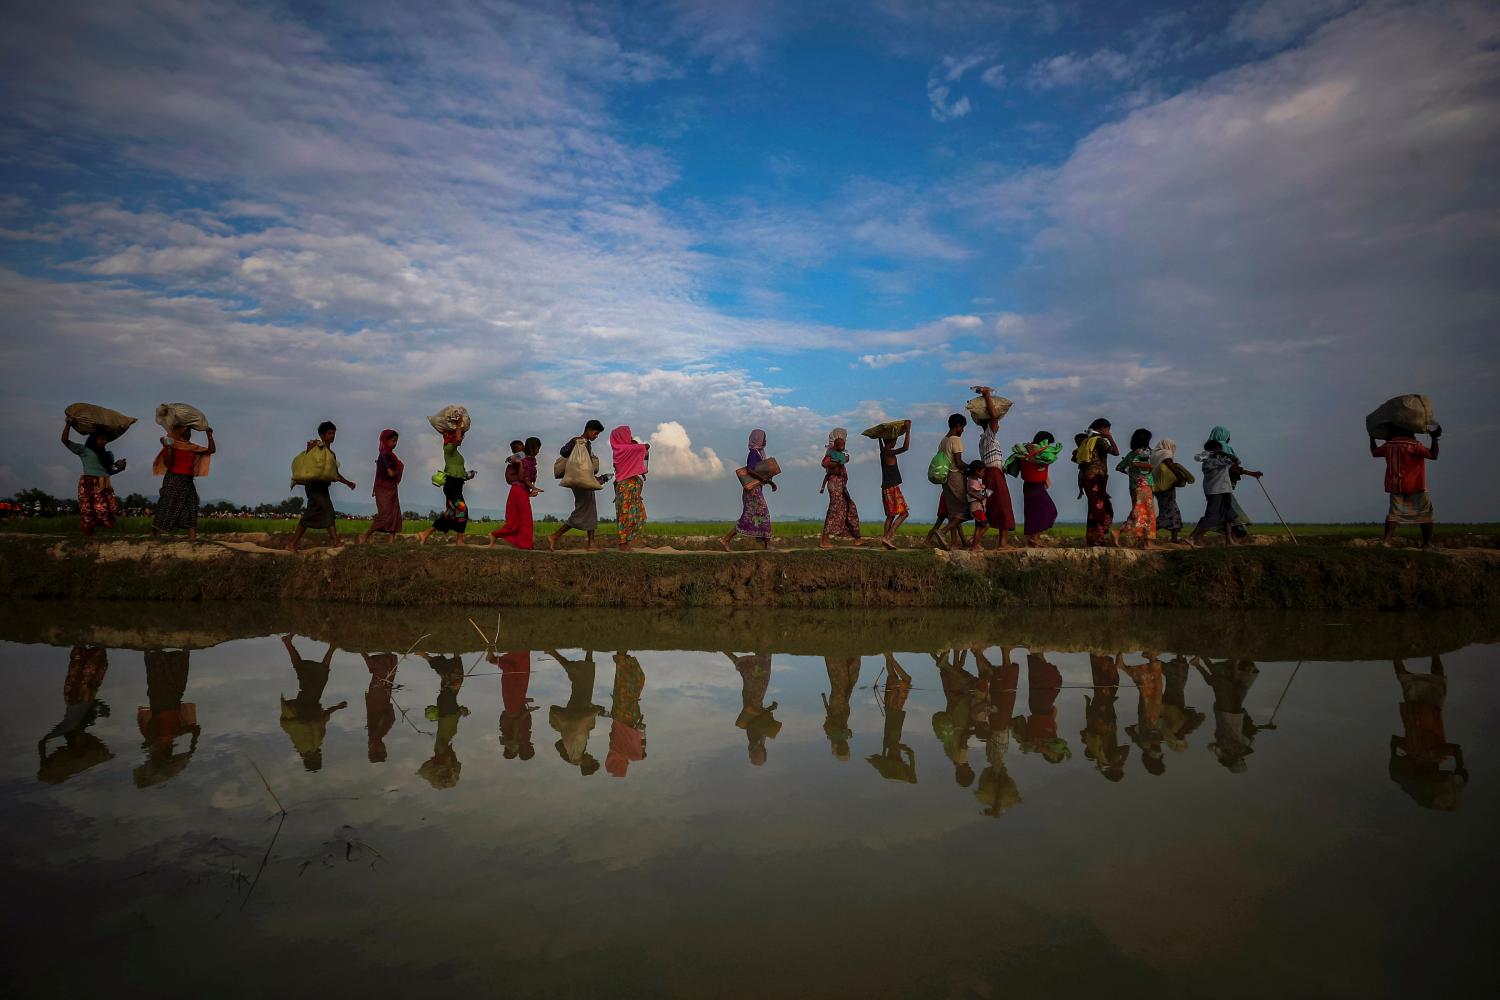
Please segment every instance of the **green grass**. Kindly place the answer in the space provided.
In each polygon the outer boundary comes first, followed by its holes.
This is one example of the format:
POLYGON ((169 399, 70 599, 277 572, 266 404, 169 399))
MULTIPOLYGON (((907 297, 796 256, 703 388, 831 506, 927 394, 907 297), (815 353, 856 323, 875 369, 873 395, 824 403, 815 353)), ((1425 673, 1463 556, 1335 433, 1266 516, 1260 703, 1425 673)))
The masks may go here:
MULTIPOLYGON (((1373 524, 1294 524, 1293 528, 1300 540, 1330 542, 1380 538, 1383 525, 1373 524)), ((296 519, 246 518, 223 519, 204 518, 199 521, 199 534, 252 532, 289 533, 296 529, 296 519)), ((645 535, 656 538, 705 538, 726 533, 732 522, 647 522, 645 535)), ((0 520, 0 532, 75 535, 79 532, 76 516, 0 520)), ((1439 539, 1466 537, 1500 538, 1500 523, 1437 525, 1436 535, 1439 539)), ((778 522, 774 529, 776 538, 813 539, 821 533, 821 522, 778 522)), ((124 517, 119 520, 115 534, 143 535, 149 532, 149 517, 124 517)), ((1080 524, 1057 524, 1049 534, 1057 539, 1076 540, 1083 538, 1084 527, 1080 524)), ((353 534, 367 530, 369 519, 350 519, 338 521, 339 534, 353 534)), ((920 538, 929 525, 907 523, 899 533, 902 538, 920 538)), ((1256 535, 1285 536, 1281 525, 1256 525, 1252 530, 1256 535)), ((406 520, 402 530, 408 534, 423 530, 430 522, 423 520, 406 520)), ((864 535, 877 538, 882 530, 882 522, 864 522, 864 535)), ((555 530, 556 524, 538 521, 535 528, 539 534, 555 530)), ((614 524, 600 524, 600 538, 614 536, 614 524)), ((498 526, 498 522, 474 522, 473 532, 498 526)), ((1399 535, 1415 537, 1415 529, 1403 528, 1399 535)))

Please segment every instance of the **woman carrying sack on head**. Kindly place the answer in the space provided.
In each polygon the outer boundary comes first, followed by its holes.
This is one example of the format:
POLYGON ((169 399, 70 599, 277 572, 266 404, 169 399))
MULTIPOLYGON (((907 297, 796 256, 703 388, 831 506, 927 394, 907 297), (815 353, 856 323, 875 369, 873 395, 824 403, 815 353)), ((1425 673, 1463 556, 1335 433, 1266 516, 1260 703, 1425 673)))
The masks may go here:
POLYGON ((80 527, 85 536, 92 536, 96 527, 113 529, 119 509, 118 499, 112 486, 111 477, 125 469, 127 463, 124 459, 117 460, 106 447, 111 438, 108 432, 97 430, 89 431, 83 442, 73 442, 69 436, 73 426, 72 417, 65 417, 65 425, 61 437, 62 444, 80 458, 82 465, 77 491, 80 527))
POLYGON ((200 503, 194 479, 208 474, 212 456, 217 451, 212 428, 205 428, 207 447, 190 442, 191 428, 185 424, 173 424, 167 427, 168 434, 160 439, 163 447, 153 463, 153 474, 163 476, 150 533, 154 535, 186 529, 190 540, 195 540, 200 503))
POLYGON ((469 518, 467 505, 463 495, 463 485, 477 474, 466 469, 465 461, 458 449, 464 439, 466 432, 461 424, 443 433, 444 470, 434 478, 435 482, 441 477, 441 486, 445 500, 444 510, 425 531, 418 533, 419 544, 424 544, 435 531, 455 532, 456 544, 463 545, 469 518))

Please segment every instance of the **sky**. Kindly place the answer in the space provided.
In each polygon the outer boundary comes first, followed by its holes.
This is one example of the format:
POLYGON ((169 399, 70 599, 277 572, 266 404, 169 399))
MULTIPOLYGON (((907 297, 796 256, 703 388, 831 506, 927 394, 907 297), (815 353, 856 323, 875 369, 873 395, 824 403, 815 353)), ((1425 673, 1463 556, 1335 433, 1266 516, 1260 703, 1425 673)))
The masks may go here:
MULTIPOLYGON (((1142 426, 1189 457, 1219 423, 1292 521, 1383 519, 1382 466, 1367 453, 1363 416, 1393 394, 1427 393, 1446 432, 1429 480, 1439 520, 1494 520, 1500 261, 1500 8, 1478 1, 1259 0, 1243 3, 685 0, 655 3, 246 3, 221 0, 16 1, 0 48, 0 494, 31 486, 69 495, 79 466, 58 442, 61 409, 76 400, 112 406, 142 420, 114 449, 132 462, 116 489, 151 493, 157 403, 187 401, 207 411, 221 449, 201 495, 251 503, 288 496, 289 461, 325 418, 339 424, 338 455, 360 489, 337 500, 365 504, 380 429, 401 431, 406 508, 439 506, 440 443, 424 418, 451 403, 470 409, 471 504, 503 507, 502 465, 511 438, 539 435, 547 458, 591 416, 654 443, 646 498, 651 517, 735 518, 748 431, 763 427, 785 472, 772 516, 821 515, 818 462, 831 427, 854 431, 851 490, 867 520, 880 516, 875 446, 857 432, 885 418, 912 418, 915 432, 903 469, 917 519, 937 503, 924 471, 951 413, 985 383, 1016 403, 1000 427, 1005 446, 1046 429, 1064 439, 1104 415, 1122 438, 1142 426)), ((1083 517, 1064 469, 1053 486, 1064 520, 1083 517)), ((537 514, 566 512, 566 492, 545 480, 537 514)), ((1275 517, 1254 489, 1242 498, 1255 520, 1275 517)))

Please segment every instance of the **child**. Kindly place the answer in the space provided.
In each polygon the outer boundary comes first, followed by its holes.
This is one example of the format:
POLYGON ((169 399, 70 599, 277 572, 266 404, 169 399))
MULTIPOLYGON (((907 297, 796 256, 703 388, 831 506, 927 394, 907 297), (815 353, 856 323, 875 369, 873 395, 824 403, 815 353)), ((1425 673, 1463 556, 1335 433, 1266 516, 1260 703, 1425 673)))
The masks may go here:
POLYGON ((1430 547, 1433 530, 1433 508, 1426 490, 1425 461, 1438 459, 1441 427, 1434 425, 1429 434, 1431 445, 1424 446, 1408 433, 1394 435, 1380 446, 1372 436, 1369 441, 1371 457, 1383 457, 1386 461, 1385 488, 1390 497, 1384 532, 1383 545, 1392 546, 1397 524, 1416 524, 1420 528, 1422 549, 1430 547))
POLYGON ((506 460, 506 464, 520 466, 524 461, 525 456, 524 451, 524 442, 518 439, 510 442, 511 453, 506 460))
POLYGON ((1221 442, 1210 439, 1196 458, 1202 465, 1207 508, 1188 541, 1196 546, 1200 538, 1209 530, 1221 530, 1225 533, 1225 545, 1235 544, 1232 530, 1233 517, 1231 472, 1260 478, 1263 473, 1242 468, 1235 457, 1225 453, 1221 442))
POLYGON ((1014 444, 1011 457, 1007 462, 1007 471, 1018 474, 1023 484, 1023 526, 1027 547, 1039 547, 1039 537, 1053 526, 1057 517, 1057 509, 1049 494, 1049 466, 1058 458, 1061 446, 1049 431, 1039 431, 1028 445, 1014 444))
POLYGON ((1143 548, 1153 548, 1156 531, 1156 511, 1153 495, 1153 482, 1150 443, 1152 434, 1148 429, 1140 428, 1133 433, 1130 442, 1130 450, 1117 465, 1117 470, 1126 473, 1129 478, 1132 509, 1130 517, 1122 527, 1122 533, 1133 532, 1141 542, 1143 548))
POLYGON ((907 420, 903 426, 904 439, 898 448, 896 438, 880 438, 879 445, 881 472, 882 502, 885 515, 885 525, 881 545, 887 549, 894 549, 894 535, 910 514, 901 488, 902 480, 898 464, 897 457, 910 447, 911 421, 907 420))
POLYGON ((974 551, 980 550, 981 540, 989 525, 986 508, 989 491, 984 482, 984 465, 982 461, 977 460, 969 462, 965 469, 966 498, 970 516, 974 522, 975 528, 970 547, 974 551))

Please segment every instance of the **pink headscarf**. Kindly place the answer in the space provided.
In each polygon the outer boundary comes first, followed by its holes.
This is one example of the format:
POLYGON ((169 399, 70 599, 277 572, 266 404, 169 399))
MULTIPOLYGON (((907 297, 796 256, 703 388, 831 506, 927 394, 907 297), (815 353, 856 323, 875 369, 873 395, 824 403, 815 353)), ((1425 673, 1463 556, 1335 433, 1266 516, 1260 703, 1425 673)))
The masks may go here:
POLYGON ((647 446, 633 442, 631 431, 628 425, 622 425, 611 431, 610 442, 613 453, 614 472, 617 480, 623 480, 646 474, 646 462, 647 446))

